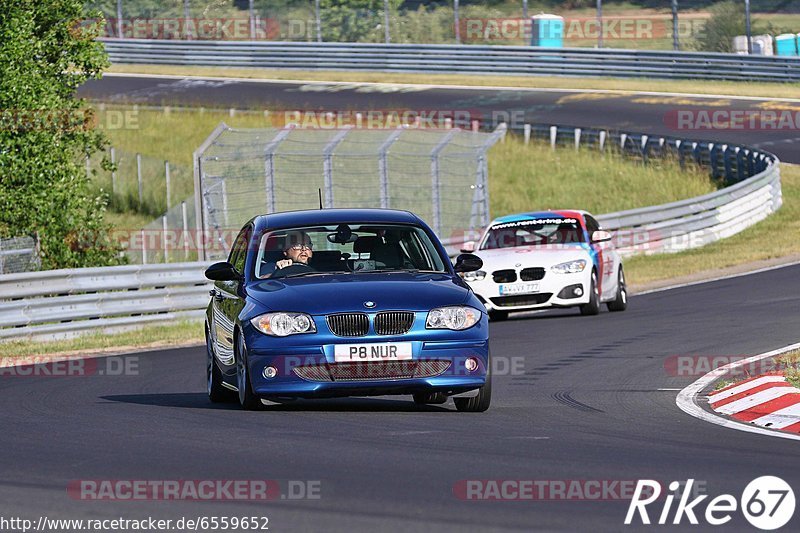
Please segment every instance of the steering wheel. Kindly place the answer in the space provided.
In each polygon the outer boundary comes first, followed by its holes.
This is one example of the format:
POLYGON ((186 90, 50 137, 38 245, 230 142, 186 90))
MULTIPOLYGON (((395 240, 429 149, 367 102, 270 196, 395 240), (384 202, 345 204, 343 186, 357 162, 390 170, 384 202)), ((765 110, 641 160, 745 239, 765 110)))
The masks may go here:
POLYGON ((299 262, 295 262, 289 266, 279 269, 275 270, 270 277, 274 279, 275 278, 285 277, 291 275, 304 273, 309 272, 313 272, 316 270, 314 268, 304 263, 299 262))

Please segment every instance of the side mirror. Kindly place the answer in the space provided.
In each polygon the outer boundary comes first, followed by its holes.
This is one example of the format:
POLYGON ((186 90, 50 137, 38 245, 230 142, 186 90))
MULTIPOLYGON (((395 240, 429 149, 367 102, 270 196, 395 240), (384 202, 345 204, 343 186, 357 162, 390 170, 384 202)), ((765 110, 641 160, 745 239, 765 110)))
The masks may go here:
POLYGON ((613 237, 611 233, 603 230, 600 230, 593 232, 591 236, 591 240, 593 243, 597 243, 611 241, 613 237))
POLYGON ((205 277, 211 280, 218 281, 240 281, 242 278, 242 274, 237 271, 235 267, 226 261, 214 263, 205 270, 205 277))
POLYGON ((478 256, 468 253, 458 255, 454 268, 455 272, 459 273, 472 272, 481 269, 483 265, 483 261, 478 256))
POLYGON ((471 253, 475 251, 476 243, 475 241, 467 241, 462 244, 460 251, 464 253, 471 253))

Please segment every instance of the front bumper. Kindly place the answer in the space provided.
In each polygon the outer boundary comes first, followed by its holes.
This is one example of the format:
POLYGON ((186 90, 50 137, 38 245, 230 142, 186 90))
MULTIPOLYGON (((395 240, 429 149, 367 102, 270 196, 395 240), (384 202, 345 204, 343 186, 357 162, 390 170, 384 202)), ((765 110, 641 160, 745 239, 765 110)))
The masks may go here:
POLYGON ((539 284, 539 291, 520 294, 506 295, 500 294, 500 285, 520 285, 528 282, 516 282, 508 284, 495 283, 490 273, 483 280, 467 282, 489 311, 518 311, 554 307, 571 307, 588 303, 590 298, 591 270, 587 269, 582 272, 570 274, 559 274, 547 272, 543 278, 534 282, 539 284), (580 297, 575 294, 575 288, 580 288, 580 297))
POLYGON ((469 329, 460 332, 444 330, 413 330, 407 334, 396 336, 379 336, 371 335, 353 338, 337 337, 324 331, 307 335, 298 335, 282 338, 269 337, 251 328, 246 331, 247 359, 251 385, 257 395, 267 398, 324 398, 328 397, 409 394, 421 392, 443 392, 454 395, 484 386, 489 365, 488 322, 485 314, 479 323, 469 329), (412 355, 410 360, 381 362, 336 363, 334 354, 336 345, 349 344, 399 343, 410 343, 412 355), (471 371, 467 369, 467 359, 477 360, 477 367, 471 371), (276 370, 274 377, 266 377, 264 369, 270 366, 276 370))

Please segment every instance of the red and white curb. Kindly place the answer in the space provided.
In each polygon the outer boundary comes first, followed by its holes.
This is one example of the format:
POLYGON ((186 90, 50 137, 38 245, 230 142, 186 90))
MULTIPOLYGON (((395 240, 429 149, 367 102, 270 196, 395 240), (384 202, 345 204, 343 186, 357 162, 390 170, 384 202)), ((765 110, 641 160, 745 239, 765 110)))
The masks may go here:
POLYGON ((774 357, 800 348, 800 342, 785 347, 728 364, 711 371, 679 392, 675 402, 679 408, 693 417, 721 426, 737 430, 793 440, 800 440, 800 389, 790 386, 782 375, 774 373, 737 383, 708 395, 708 400, 714 412, 709 412, 698 404, 699 394, 718 379, 730 374, 737 367, 748 365, 760 360, 774 357))
POLYGON ((791 385, 781 373, 775 372, 736 383, 708 394, 709 404, 714 411, 731 417, 737 420, 763 427, 796 433, 800 433, 800 389, 791 385))

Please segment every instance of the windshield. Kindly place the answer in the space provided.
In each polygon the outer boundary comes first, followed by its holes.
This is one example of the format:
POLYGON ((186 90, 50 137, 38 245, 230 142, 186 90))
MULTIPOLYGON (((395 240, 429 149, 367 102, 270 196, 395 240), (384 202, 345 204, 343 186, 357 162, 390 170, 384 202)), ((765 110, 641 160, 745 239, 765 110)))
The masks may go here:
POLYGON ((419 271, 424 272, 446 272, 445 263, 427 234, 422 228, 408 225, 362 224, 339 224, 341 225, 288 228, 265 233, 261 238, 255 268, 255 277, 259 279, 271 278, 352 273, 419 271))
POLYGON ((571 218, 543 218, 498 224, 490 228, 479 249, 492 249, 535 246, 555 244, 568 244, 584 242, 583 231, 578 220, 571 218))

